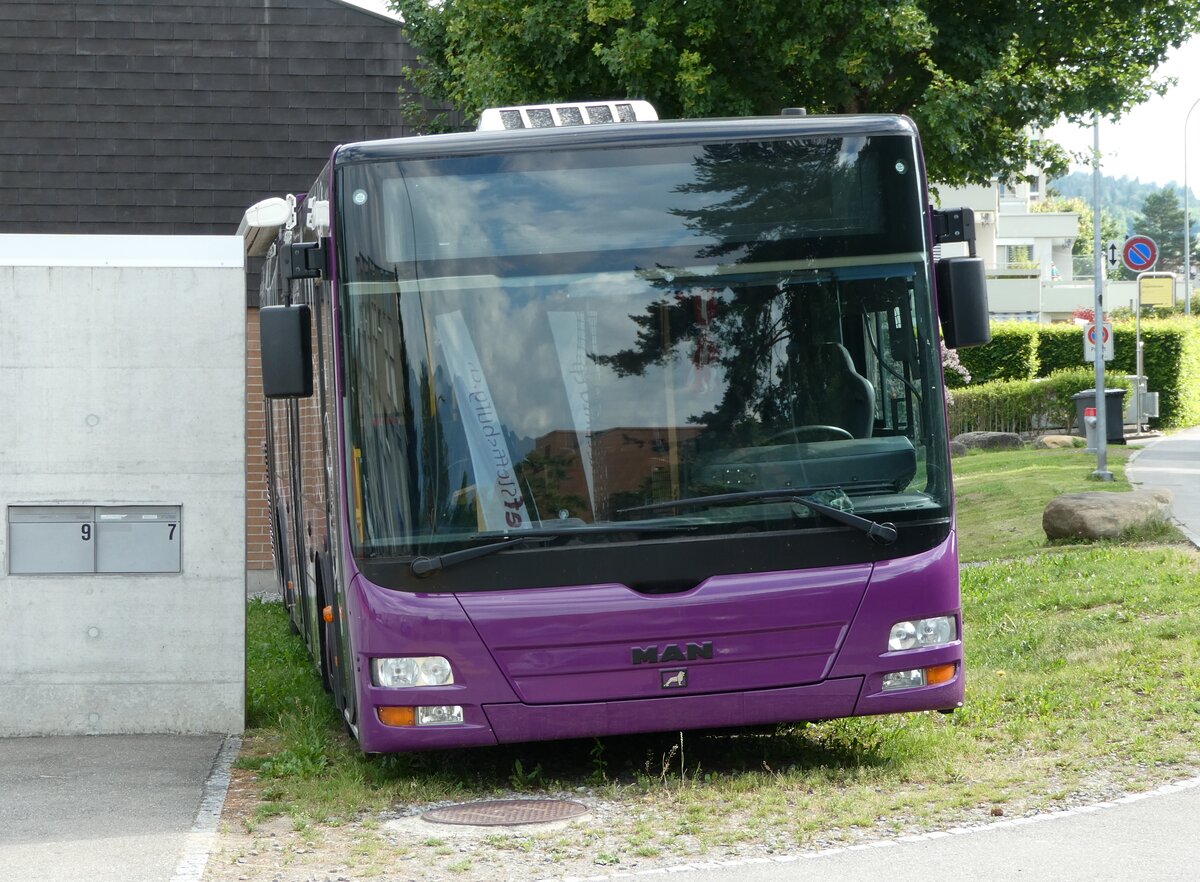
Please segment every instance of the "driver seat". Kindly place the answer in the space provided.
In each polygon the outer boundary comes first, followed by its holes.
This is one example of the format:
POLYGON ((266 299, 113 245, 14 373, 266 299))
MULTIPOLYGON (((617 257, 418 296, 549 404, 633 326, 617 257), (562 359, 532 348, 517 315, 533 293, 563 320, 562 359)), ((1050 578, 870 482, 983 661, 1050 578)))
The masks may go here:
POLYGON ((856 371, 852 358, 844 346, 835 342, 823 342, 815 347, 813 364, 821 391, 815 395, 813 403, 814 415, 820 423, 840 427, 856 438, 868 438, 872 435, 875 413, 875 390, 871 383, 856 371))

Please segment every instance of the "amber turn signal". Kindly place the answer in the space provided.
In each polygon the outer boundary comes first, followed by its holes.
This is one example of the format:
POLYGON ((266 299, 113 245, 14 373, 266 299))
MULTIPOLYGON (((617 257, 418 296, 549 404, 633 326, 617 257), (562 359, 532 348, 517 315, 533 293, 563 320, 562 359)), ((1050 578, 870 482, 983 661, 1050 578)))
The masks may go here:
POLYGON ((944 683, 951 681, 954 677, 956 669, 956 664, 946 664, 926 668, 926 681, 928 685, 932 685, 944 683))
POLYGON ((410 706, 379 706, 376 711, 380 722, 389 726, 415 726, 415 708, 410 706))

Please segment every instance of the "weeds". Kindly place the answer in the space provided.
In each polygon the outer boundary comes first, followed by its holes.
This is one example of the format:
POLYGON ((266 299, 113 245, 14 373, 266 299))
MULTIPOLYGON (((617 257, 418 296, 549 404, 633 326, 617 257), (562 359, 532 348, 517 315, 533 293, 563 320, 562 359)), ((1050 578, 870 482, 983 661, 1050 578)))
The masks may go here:
POLYGON ((519 758, 514 761, 513 773, 510 777, 510 782, 513 789, 519 791, 525 791, 541 789, 543 782, 543 771, 542 766, 539 762, 535 767, 527 772, 519 758))
POLYGON ((590 784, 597 785, 605 784, 608 780, 607 765, 605 758, 605 742, 599 738, 595 738, 589 753, 592 769, 588 779, 590 784))

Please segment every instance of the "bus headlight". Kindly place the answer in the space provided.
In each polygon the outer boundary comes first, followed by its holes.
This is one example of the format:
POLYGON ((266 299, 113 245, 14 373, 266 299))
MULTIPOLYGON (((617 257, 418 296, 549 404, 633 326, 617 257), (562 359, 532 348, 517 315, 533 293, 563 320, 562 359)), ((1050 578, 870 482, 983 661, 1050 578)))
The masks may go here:
POLYGON ((418 726, 460 724, 464 722, 464 715, 462 706, 437 706, 433 707, 416 707, 416 721, 418 726))
POLYGON ((956 617, 952 616, 941 616, 932 618, 899 622, 892 626, 888 642, 888 651, 899 651, 947 644, 957 639, 956 617))
POLYGON ((896 672, 887 674, 883 677, 882 685, 883 691, 893 691, 897 690, 922 687, 926 685, 925 673, 923 669, 916 669, 912 670, 896 672))
POLYGON ((372 681, 374 685, 389 688, 450 685, 454 683, 453 673, 449 662, 444 656, 424 657, 378 658, 372 660, 372 681))

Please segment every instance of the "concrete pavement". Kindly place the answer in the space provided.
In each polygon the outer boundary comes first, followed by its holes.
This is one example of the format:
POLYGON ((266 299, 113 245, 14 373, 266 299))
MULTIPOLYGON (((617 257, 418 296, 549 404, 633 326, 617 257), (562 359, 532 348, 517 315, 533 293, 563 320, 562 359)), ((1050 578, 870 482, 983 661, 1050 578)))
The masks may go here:
POLYGON ((220 773, 227 774, 237 740, 216 736, 97 736, 0 738, 0 881, 20 882, 198 882, 219 815, 224 796, 220 773))

